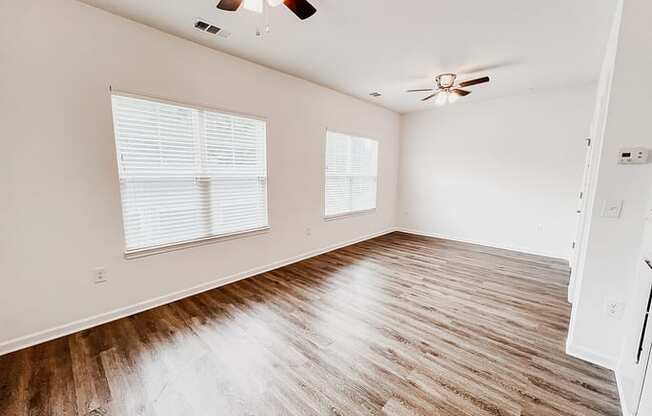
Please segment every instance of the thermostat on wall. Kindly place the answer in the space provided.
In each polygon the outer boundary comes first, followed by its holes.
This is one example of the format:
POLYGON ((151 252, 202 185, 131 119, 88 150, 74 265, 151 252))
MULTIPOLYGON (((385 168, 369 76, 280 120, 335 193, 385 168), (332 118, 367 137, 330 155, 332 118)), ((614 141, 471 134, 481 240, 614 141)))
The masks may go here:
POLYGON ((649 150, 645 148, 629 148, 621 149, 619 156, 619 164, 644 164, 648 162, 649 150))

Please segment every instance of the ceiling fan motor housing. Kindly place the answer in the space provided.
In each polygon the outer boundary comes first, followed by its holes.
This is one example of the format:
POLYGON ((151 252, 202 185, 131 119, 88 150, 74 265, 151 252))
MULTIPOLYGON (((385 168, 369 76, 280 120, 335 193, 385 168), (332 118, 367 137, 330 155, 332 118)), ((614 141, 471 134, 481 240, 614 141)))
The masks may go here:
POLYGON ((447 89, 452 88, 455 82, 457 75, 453 73, 442 73, 444 74, 440 74, 435 77, 435 82, 440 89, 447 89))

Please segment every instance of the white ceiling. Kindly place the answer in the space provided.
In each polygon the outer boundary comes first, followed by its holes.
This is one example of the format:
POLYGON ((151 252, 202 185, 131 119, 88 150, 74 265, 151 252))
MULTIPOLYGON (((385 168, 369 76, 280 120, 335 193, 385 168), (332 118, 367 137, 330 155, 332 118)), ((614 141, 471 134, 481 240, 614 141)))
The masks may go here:
POLYGON ((347 0, 311 0, 319 12, 303 23, 282 5, 269 11, 270 32, 262 38, 255 37, 256 27, 264 27, 262 15, 241 8, 237 13, 228 13, 216 9, 217 0, 81 0, 84 2, 164 31, 317 83, 403 113, 433 107, 433 102, 421 103, 422 93, 406 94, 405 89, 430 87, 433 74, 449 71, 463 73, 463 79, 485 74, 492 77, 492 83, 474 87, 473 92, 465 101, 478 100, 561 86, 586 84, 597 80, 616 0, 347 0), (193 29, 193 22, 199 17, 233 33, 229 39, 222 39, 193 29), (372 90, 384 94, 379 99, 368 95, 372 90))

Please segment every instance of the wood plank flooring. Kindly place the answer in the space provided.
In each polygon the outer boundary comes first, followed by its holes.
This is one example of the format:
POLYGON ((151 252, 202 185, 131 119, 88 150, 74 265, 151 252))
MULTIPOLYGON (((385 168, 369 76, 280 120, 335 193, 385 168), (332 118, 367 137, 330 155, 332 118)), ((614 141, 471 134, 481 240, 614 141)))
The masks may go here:
POLYGON ((563 354, 570 309, 565 300, 568 271, 564 263, 546 258, 448 241, 394 233, 295 264, 177 302, 28 349, 0 357, 0 415, 91 415, 95 416, 166 415, 288 415, 557 416, 591 416, 620 415, 617 394, 612 373, 563 354))

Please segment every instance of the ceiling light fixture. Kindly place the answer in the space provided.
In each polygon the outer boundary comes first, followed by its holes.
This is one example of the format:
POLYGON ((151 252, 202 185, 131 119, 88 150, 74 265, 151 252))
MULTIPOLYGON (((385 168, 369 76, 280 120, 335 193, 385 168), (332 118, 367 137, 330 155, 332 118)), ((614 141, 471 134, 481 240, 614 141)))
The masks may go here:
POLYGON ((441 106, 447 103, 449 93, 445 91, 443 91, 438 94, 435 100, 435 104, 439 106, 441 106))
POLYGON ((456 79, 456 74, 450 73, 443 73, 445 74, 441 74, 434 77, 434 82, 442 88, 451 88, 453 85, 456 79))
POLYGON ((315 14, 317 10, 308 0, 220 0, 217 4, 218 9, 228 12, 235 12, 242 6, 255 12, 264 13, 266 8, 265 6, 274 7, 278 6, 282 4, 293 13, 301 20, 306 20, 315 14))
POLYGON ((264 31, 257 27, 256 32, 256 36, 262 38, 264 34, 267 34, 271 32, 271 27, 269 21, 269 15, 267 11, 267 7, 275 7, 283 4, 284 0, 244 0, 242 4, 244 8, 257 13, 264 15, 264 31))
POLYGON ((263 4, 262 0, 244 0, 243 7, 248 10, 259 13, 263 13, 263 4))
MULTIPOLYGON (((243 5, 244 8, 258 13, 263 13, 264 4, 263 3, 264 0, 244 0, 243 5)), ((283 0, 266 0, 268 5, 271 7, 276 7, 283 3, 283 0)))
POLYGON ((435 97, 435 103, 440 106, 449 103, 454 103, 461 97, 468 96, 472 92, 466 89, 468 87, 489 82, 490 78, 487 76, 462 82, 456 83, 457 75, 453 73, 443 73, 434 77, 435 86, 433 88, 411 89, 406 92, 426 92, 431 93, 420 101, 427 101, 435 97))

